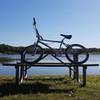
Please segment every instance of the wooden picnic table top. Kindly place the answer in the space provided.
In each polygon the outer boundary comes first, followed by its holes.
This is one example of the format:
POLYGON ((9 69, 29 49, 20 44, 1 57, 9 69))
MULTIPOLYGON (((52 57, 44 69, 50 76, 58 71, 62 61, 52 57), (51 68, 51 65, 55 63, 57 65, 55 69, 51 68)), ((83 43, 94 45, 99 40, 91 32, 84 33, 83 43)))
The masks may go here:
POLYGON ((79 64, 65 63, 55 63, 57 62, 53 63, 47 63, 49 62, 45 63, 47 62, 43 63, 37 63, 33 64, 21 63, 4 63, 1 65, 6 66, 30 66, 43 67, 59 67, 63 66, 64 67, 69 66, 67 67, 76 66, 81 66, 79 67, 84 66, 89 66, 87 67, 92 66, 90 67, 95 66, 99 66, 99 64, 91 64, 93 63, 89 64, 85 63, 87 64, 79 64))

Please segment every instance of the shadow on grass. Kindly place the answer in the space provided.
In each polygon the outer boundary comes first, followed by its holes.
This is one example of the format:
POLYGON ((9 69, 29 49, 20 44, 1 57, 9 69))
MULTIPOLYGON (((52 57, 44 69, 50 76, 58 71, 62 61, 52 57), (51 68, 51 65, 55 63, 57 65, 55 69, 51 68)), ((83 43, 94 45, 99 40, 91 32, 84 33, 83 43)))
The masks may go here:
POLYGON ((63 81, 65 79, 62 77, 59 78, 58 76, 58 78, 54 77, 55 78, 49 77, 44 78, 46 77, 42 78, 34 78, 36 79, 32 78, 26 79, 24 80, 33 81, 52 81, 50 82, 55 81, 63 81))
MULTIPOLYGON (((75 92, 75 90, 76 89, 72 88, 64 89, 66 88, 62 89, 56 88, 52 88, 51 89, 50 84, 48 84, 40 82, 36 82, 34 78, 35 83, 24 83, 19 86, 18 86, 13 82, 4 83, 0 84, 0 97, 11 95, 24 94, 34 93, 32 94, 41 93, 46 93, 44 94, 51 93, 66 93, 75 92)), ((36 80, 38 80, 37 78, 36 80)), ((49 80, 48 78, 47 80, 49 80)))

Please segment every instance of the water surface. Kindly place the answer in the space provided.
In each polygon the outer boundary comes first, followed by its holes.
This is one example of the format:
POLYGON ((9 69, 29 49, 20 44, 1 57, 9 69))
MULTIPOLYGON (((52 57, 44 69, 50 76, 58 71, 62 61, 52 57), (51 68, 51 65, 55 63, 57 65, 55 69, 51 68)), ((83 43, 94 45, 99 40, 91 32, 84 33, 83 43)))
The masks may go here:
MULTIPOLYGON (((34 67, 33 69, 33 67, 29 69, 28 72, 29 75, 63 75, 68 74, 68 70, 69 72, 68 68, 62 67, 52 67, 54 68, 46 67, 34 67)), ((0 75, 15 75, 15 68, 10 66, 2 66, 2 64, 0 64, 0 75)), ((89 60, 85 63, 91 63, 100 64, 100 55, 96 54, 90 54, 89 60)), ((20 55, 12 54, 14 55, 0 54, 0 57, 11 58, 9 59, 14 59, 14 61, 13 62, 9 62, 9 63, 13 63, 20 62, 20 55)), ((88 67, 87 70, 87 74, 90 75, 90 74, 95 75, 100 74, 100 67, 99 67, 93 66, 95 67, 88 67)), ((47 57, 43 60, 40 62, 58 62, 56 59, 50 56, 47 57)), ((65 62, 68 62, 68 60, 63 56, 59 58, 65 62)), ((80 68, 80 74, 82 69, 83 68, 80 68)))

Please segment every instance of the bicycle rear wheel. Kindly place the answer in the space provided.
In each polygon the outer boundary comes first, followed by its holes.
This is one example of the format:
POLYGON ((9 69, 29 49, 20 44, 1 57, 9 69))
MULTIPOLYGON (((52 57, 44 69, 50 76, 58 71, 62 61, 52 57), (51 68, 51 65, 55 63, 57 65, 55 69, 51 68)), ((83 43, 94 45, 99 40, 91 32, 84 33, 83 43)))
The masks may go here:
POLYGON ((69 46, 68 47, 65 52, 65 54, 68 60, 72 63, 76 64, 80 64, 84 63, 88 60, 89 56, 89 54, 86 48, 83 46, 79 44, 73 44, 69 46), (79 59, 75 60, 75 56, 79 57, 77 58, 79 59))
POLYGON ((23 50, 22 58, 25 63, 30 63, 28 64, 36 63, 41 60, 41 59, 43 55, 43 49, 38 45, 31 45, 27 47, 23 50))

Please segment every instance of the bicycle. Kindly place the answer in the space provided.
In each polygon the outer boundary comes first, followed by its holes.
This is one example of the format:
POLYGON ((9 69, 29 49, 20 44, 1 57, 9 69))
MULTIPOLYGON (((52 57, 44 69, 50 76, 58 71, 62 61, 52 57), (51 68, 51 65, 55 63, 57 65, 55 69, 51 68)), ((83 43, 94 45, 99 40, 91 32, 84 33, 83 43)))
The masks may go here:
POLYGON ((35 63, 36 63, 40 61, 40 60, 44 58, 50 54, 52 55, 50 56, 52 56, 62 63, 64 62, 58 58, 60 57, 57 55, 60 54, 64 54, 67 59, 72 63, 76 64, 80 64, 84 63, 88 60, 89 56, 89 54, 86 48, 83 46, 79 44, 72 44, 70 45, 65 43, 64 40, 67 39, 71 39, 72 37, 72 35, 67 35, 61 34, 62 38, 63 37, 61 41, 49 40, 44 39, 40 34, 38 31, 37 27, 36 26, 36 21, 34 17, 33 20, 33 25, 36 35, 37 40, 34 44, 29 46, 24 49, 22 54, 22 58, 25 63, 30 63, 28 64, 35 63), (44 42, 59 43, 60 45, 58 49, 54 49, 54 48, 50 46, 46 43, 44 42), (45 48, 43 48, 38 44, 41 44, 48 48, 48 50, 45 50, 45 48), (77 60, 73 60, 75 59, 72 57, 76 56, 80 59, 77 60), (65 47, 62 47, 63 46, 65 47), (58 51, 58 54, 57 53, 58 51))

